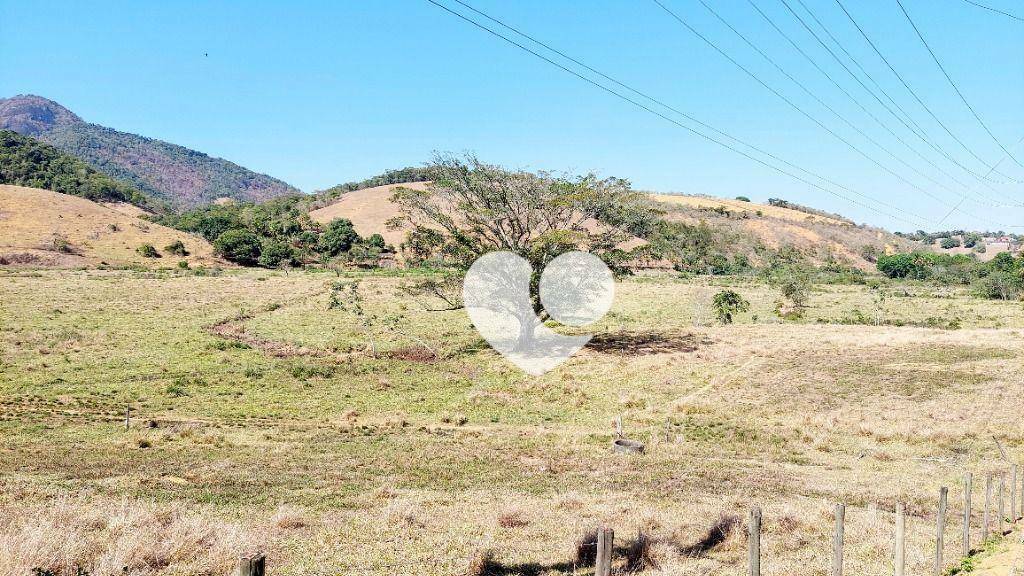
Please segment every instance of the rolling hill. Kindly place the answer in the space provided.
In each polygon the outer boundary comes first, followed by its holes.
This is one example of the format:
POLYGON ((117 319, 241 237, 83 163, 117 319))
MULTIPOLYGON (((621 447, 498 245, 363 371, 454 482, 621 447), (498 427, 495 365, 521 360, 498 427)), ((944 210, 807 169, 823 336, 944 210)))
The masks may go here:
POLYGON ((0 184, 0 265, 62 268, 105 264, 119 266, 135 264, 149 266, 175 266, 183 259, 191 265, 224 265, 212 255, 212 246, 202 238, 143 220, 132 214, 138 208, 124 209, 121 204, 105 205, 84 198, 40 189, 0 184), (185 256, 171 253, 165 248, 179 240, 188 252, 185 256), (145 257, 138 249, 145 244, 153 246, 162 257, 145 257))
POLYGON ((297 189, 277 179, 251 171, 232 162, 163 141, 120 131, 87 122, 56 102, 35 95, 20 95, 0 100, 0 129, 9 130, 38 139, 82 160, 95 169, 111 177, 130 184, 143 192, 176 208, 188 208, 208 204, 220 198, 259 202, 280 196, 300 193, 297 189))
POLYGON ((907 252, 922 248, 921 244, 896 235, 883 229, 857 224, 837 216, 817 211, 805 211, 797 208, 707 197, 672 194, 651 194, 651 198, 661 205, 667 219, 692 224, 705 222, 720 235, 731 253, 747 255, 754 262, 758 262, 763 249, 775 251, 788 247, 795 248, 810 261, 818 265, 835 262, 866 270, 874 268, 873 260, 876 255, 897 252, 907 252))
MULTIPOLYGON (((872 255, 892 252, 913 250, 921 245, 881 229, 857 225, 836 216, 807 212, 795 208, 707 197, 669 194, 649 194, 651 198, 664 213, 665 219, 693 224, 705 221, 715 232, 724 252, 731 254, 742 254, 757 264, 762 260, 765 249, 773 252, 789 246, 798 250, 810 261, 817 264, 834 261, 862 269, 873 269, 872 255)), ((422 190, 427 186, 426 181, 402 184, 387 184, 343 193, 335 202, 311 212, 310 217, 318 223, 325 224, 337 218, 349 218, 360 235, 381 234, 389 245, 400 246, 408 229, 389 229, 387 222, 399 214, 399 208, 390 201, 393 190, 401 186, 422 190)))

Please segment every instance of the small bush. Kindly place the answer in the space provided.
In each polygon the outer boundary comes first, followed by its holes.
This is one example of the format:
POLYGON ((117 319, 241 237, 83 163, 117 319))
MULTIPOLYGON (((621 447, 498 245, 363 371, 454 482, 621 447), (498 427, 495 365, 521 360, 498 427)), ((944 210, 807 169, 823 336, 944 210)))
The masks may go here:
POLYGON ((177 265, 181 269, 189 269, 189 263, 185 260, 180 260, 177 265))
POLYGON ((150 244, 146 243, 137 248, 137 252, 144 257, 149 258, 160 258, 161 256, 155 247, 150 244))
POLYGON ((181 240, 176 240, 176 241, 165 247, 165 251, 173 255, 180 256, 184 257, 190 254, 181 240))
POLYGON ((725 290, 717 293, 713 299, 713 307, 717 319, 723 324, 728 324, 732 323, 734 315, 749 310, 750 303, 735 291, 729 290, 725 290))
POLYGON ((975 283, 975 292, 983 298, 1007 300, 1017 299, 1020 295, 1022 287, 1022 281, 1020 275, 1013 272, 1000 270, 996 270, 983 277, 978 279, 975 283))
POLYGON ((953 238, 945 238, 941 240, 940 244, 943 249, 951 249, 956 248, 961 246, 960 240, 953 238))
POLYGON ((55 236, 52 241, 52 250, 59 253, 68 254, 74 254, 75 250, 72 244, 67 239, 62 236, 55 236))
POLYGON ((326 366, 295 364, 291 369, 291 375, 295 378, 301 380, 306 380, 312 378, 329 378, 333 376, 335 371, 334 366, 326 366))

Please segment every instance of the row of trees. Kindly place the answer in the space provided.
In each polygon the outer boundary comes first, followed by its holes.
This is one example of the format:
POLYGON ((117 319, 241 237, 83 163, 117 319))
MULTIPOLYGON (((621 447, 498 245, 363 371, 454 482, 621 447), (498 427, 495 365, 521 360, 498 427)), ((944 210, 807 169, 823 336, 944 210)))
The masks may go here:
POLYGON ((988 262, 981 262, 968 255, 954 255, 924 252, 916 252, 879 256, 876 265, 878 270, 890 278, 899 279, 925 280, 943 284, 972 285, 978 295, 986 298, 1009 299, 1017 298, 1024 289, 1024 257, 1016 257, 1008 252, 1001 252, 988 262))

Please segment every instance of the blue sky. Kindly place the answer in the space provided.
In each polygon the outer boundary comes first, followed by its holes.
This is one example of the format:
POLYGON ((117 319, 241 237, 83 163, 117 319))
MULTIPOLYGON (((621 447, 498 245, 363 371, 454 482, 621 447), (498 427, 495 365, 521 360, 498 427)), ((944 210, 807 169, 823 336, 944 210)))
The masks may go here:
MULTIPOLYGON (((1012 182, 985 186, 910 133, 853 81, 778 0, 752 0, 859 102, 914 149, 907 148, 877 124, 805 60, 743 0, 706 0, 727 20, 850 123, 948 190, 911 171, 831 114, 754 52, 695 0, 663 0, 664 4, 763 80, 847 140, 921 189, 915 189, 847 147, 729 63, 650 0, 467 2, 610 75, 736 137, 855 191, 826 186, 875 210, 841 199, 710 143, 587 84, 471 26, 424 0, 292 2, 61 2, 0 0, 0 97, 32 92, 61 102, 88 121, 185 145, 286 180, 308 192, 430 159, 432 151, 473 151, 484 160, 516 168, 586 171, 629 178, 637 188, 724 196, 781 197, 894 229, 1003 228, 1024 224, 1024 185, 1012 182), (925 157, 972 190, 959 185, 916 155, 925 157)), ((965 95, 1004 146, 1015 144, 1024 134, 1024 23, 954 0, 903 0, 904 5, 965 95)), ((856 20, 941 121, 989 165, 1004 155, 956 96, 912 31, 895 0, 842 0, 856 20)), ((809 9, 921 128, 931 143, 977 173, 987 171, 933 121, 871 50, 833 0, 803 0, 809 9)), ((987 0, 992 6, 1024 13, 1015 0, 987 0)), ((1024 170, 1007 159, 1000 168, 1024 181, 1024 170)), ((452 0, 437 1, 470 15, 452 0)), ((786 0, 806 18, 798 0, 786 0)), ((1016 149, 1024 163, 1024 144, 1016 149)))

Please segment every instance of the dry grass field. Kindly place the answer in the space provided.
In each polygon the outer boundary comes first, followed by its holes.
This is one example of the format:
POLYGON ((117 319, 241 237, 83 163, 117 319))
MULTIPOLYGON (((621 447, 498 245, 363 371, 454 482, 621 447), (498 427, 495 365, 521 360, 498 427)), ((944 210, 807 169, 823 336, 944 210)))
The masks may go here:
MULTIPOLYGON (((907 502, 909 574, 930 572, 936 494, 940 485, 950 486, 948 564, 957 562, 961 474, 1005 471, 992 435, 1016 458, 1024 447, 1023 308, 1020 302, 982 301, 958 290, 923 286, 816 285, 804 320, 783 322, 773 312, 778 291, 749 279, 687 280, 667 276, 631 277, 619 283, 617 301, 589 346, 557 370, 536 378, 521 374, 481 342, 462 311, 432 312, 396 291, 411 273, 369 273, 348 277, 312 272, 228 271, 215 276, 181 271, 6 271, 0 279, 0 575, 27 575, 36 567, 58 574, 228 574, 242 551, 265 549, 272 575, 339 574, 587 574, 589 569, 573 565, 576 542, 601 522, 615 527, 617 542, 627 546, 642 528, 652 537, 647 574, 745 574, 746 543, 741 526, 702 543, 714 525, 728 526, 756 503, 764 508, 766 574, 808 576, 828 573, 833 502, 847 502, 847 568, 855 576, 889 574, 894 503, 907 502), (712 323, 709 300, 727 284, 753 304, 732 326, 712 323), (368 322, 330 304, 333 286, 356 279, 368 322), (610 451, 615 416, 621 416, 626 436, 646 442, 646 454, 626 457, 610 451), (844 324, 867 315, 881 325, 844 324), (124 429, 124 407, 131 408, 131 427, 124 429)), ((983 501, 983 481, 975 481, 974 502, 983 501)), ((974 534, 980 539, 980 505, 976 507, 974 534)))
POLYGON ((212 246, 202 238, 146 221, 138 217, 145 212, 128 204, 103 205, 83 198, 45 190, 0 184, 0 265, 25 265, 69 268, 105 264, 113 266, 139 265, 154 266, 174 266, 182 259, 193 265, 227 265, 214 258, 212 246), (190 254, 185 257, 162 253, 162 259, 146 258, 136 250, 143 244, 150 244, 160 252, 175 241, 181 241, 190 254))

